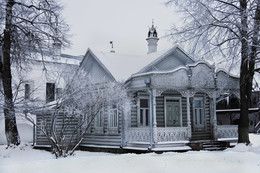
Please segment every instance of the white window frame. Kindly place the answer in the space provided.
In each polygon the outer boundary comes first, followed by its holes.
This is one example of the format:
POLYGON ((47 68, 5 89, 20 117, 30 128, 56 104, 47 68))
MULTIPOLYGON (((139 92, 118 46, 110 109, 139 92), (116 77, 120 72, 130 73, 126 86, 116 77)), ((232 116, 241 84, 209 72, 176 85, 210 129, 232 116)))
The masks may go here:
POLYGON ((118 128, 119 119, 118 112, 118 105, 113 105, 109 106, 108 120, 109 122, 108 121, 109 128, 118 128))
POLYGON ((100 109, 95 118, 95 127, 98 128, 103 128, 104 124, 104 108, 101 108, 101 111, 100 109))
POLYGON ((169 127, 167 125, 167 119, 166 104, 167 100, 177 100, 179 101, 180 113, 180 118, 179 116, 180 122, 180 127, 184 126, 183 125, 182 118, 182 99, 181 97, 177 97, 168 96, 164 97, 164 113, 165 127, 169 127))
POLYGON ((137 112, 138 110, 137 114, 138 118, 137 119, 138 122, 137 123, 139 127, 148 127, 149 125, 149 97, 140 97, 138 100, 138 108, 137 112), (146 99, 148 102, 148 107, 146 108, 141 108, 141 104, 140 103, 142 99, 146 99), (144 117, 143 115, 143 118, 142 122, 143 122, 141 125, 141 111, 143 112, 147 112, 147 116, 146 113, 144 117), (146 123, 146 122, 148 122, 147 126, 146 123), (146 119, 147 117, 147 121, 146 119))

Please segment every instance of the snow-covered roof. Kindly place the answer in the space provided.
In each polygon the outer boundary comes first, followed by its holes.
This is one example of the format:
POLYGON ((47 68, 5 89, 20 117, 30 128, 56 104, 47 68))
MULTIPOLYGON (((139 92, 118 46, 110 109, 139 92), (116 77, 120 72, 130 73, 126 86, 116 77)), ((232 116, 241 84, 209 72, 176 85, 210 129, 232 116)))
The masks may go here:
POLYGON ((44 51, 41 53, 35 54, 38 56, 35 56, 35 60, 42 61, 44 60, 45 62, 60 63, 64 64, 79 65, 83 58, 83 56, 77 56, 65 54, 55 55, 57 56, 53 55, 53 53, 49 51, 44 51))
POLYGON ((105 52, 101 51, 91 50, 96 57, 107 69, 113 76, 117 81, 124 81, 130 77, 133 74, 139 71, 145 66, 156 59, 157 58, 166 51, 157 52, 146 55, 141 56, 139 55, 131 55, 121 54, 109 52, 105 52))
POLYGON ((175 50, 177 46, 174 47, 166 50, 165 50, 152 53, 145 55, 131 55, 121 54, 110 52, 97 51, 95 50, 90 49, 98 60, 102 63, 104 68, 106 68, 117 81, 125 81, 133 75, 133 74, 142 73, 145 69, 161 60, 163 58, 170 53, 175 50))

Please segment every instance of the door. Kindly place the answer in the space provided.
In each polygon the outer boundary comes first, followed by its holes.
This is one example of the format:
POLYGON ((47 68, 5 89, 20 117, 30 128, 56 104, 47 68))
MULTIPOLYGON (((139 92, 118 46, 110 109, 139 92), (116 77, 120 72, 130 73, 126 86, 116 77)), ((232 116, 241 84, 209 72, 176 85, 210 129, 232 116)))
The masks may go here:
POLYGON ((180 103, 180 99, 166 99, 165 107, 166 119, 166 126, 169 127, 173 127, 180 126, 181 124, 181 112, 180 103))
POLYGON ((204 130, 205 128, 205 118, 204 109, 203 102, 203 98, 194 98, 194 113, 193 120, 194 130, 197 131, 204 130))

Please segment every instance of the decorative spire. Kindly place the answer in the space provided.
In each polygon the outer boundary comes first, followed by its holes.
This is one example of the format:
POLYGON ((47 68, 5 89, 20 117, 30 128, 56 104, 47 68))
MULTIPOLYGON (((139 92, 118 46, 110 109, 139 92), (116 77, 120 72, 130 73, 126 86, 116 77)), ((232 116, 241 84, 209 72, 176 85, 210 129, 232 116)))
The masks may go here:
POLYGON ((115 53, 114 49, 113 48, 113 41, 110 41, 111 47, 111 51, 109 52, 114 53, 115 53))
POLYGON ((148 34, 148 38, 152 37, 156 37, 157 39, 157 32, 155 27, 154 26, 154 20, 152 20, 152 24, 151 28, 149 28, 148 34))
POLYGON ((148 43, 148 54, 151 53, 156 52, 157 50, 157 43, 159 39, 158 36, 156 29, 156 27, 154 27, 154 20, 152 20, 152 26, 149 28, 148 35, 147 39, 146 39, 148 43))

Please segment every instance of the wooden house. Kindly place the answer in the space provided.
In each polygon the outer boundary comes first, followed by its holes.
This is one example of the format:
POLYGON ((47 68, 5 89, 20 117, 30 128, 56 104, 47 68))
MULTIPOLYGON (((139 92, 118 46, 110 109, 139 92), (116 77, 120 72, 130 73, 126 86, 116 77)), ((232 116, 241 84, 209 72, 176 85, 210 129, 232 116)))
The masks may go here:
POLYGON ((239 78, 231 75, 224 71, 215 69, 215 65, 211 65, 204 61, 196 61, 186 54, 179 46, 175 46, 167 50, 157 52, 157 34, 151 34, 156 31, 153 25, 148 34, 148 54, 143 56, 117 54, 113 51, 109 52, 96 51, 88 49, 80 65, 81 68, 91 75, 96 83, 104 83, 112 81, 117 82, 123 82, 129 93, 132 99, 130 110, 119 111, 116 107, 113 112, 116 116, 116 121, 112 126, 109 120, 110 113, 110 109, 105 109, 101 123, 93 123, 91 129, 85 135, 81 145, 83 147, 110 148, 118 148, 140 150, 165 151, 170 150, 183 150, 190 149, 189 144, 198 140, 211 141, 237 139, 237 125, 217 125, 216 104, 218 98, 227 93, 233 94, 239 96, 239 78))
MULTIPOLYGON (((217 111, 216 109, 217 115, 217 121, 218 125, 238 125, 239 121, 240 111, 240 100, 234 95, 229 95, 223 99, 220 100, 217 104, 217 111)), ((249 132, 252 133, 259 133, 260 131, 260 115, 259 108, 260 92, 258 91, 253 91, 251 96, 249 112, 249 132)))

